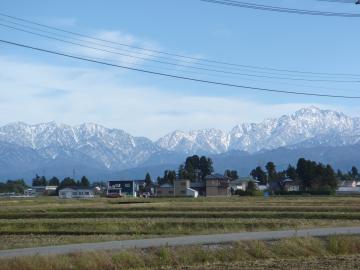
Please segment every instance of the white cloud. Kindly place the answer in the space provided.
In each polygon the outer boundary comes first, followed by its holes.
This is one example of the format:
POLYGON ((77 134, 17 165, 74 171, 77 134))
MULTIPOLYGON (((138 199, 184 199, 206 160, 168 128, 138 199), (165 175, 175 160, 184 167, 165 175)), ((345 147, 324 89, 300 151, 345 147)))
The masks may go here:
MULTIPOLYGON (((38 63, 22 62, 0 57, 0 124, 17 121, 22 121, 30 123, 48 122, 53 120, 69 124, 79 124, 85 122, 95 122, 109 127, 120 128, 134 135, 145 136, 155 139, 175 129, 185 130, 207 128, 217 128, 228 130, 237 124, 244 122, 257 122, 269 117, 277 117, 283 114, 292 112, 309 104, 298 103, 280 104, 266 104, 249 101, 236 97, 219 97, 194 95, 175 92, 143 86, 129 86, 125 82, 128 73, 119 71, 113 72, 109 69, 91 69, 71 67, 57 67, 38 63)), ((314 104, 320 107, 326 107, 320 104, 314 104)), ((344 108, 331 106, 339 110, 344 108)))
POLYGON ((66 48, 67 51, 77 55, 105 61, 109 61, 112 63, 133 67, 143 64, 145 62, 154 58, 158 55, 155 51, 159 50, 159 46, 155 43, 137 38, 130 34, 128 34, 118 31, 103 30, 95 33, 92 37, 96 39, 88 38, 81 38, 85 42, 77 41, 74 42, 79 43, 86 47, 73 46, 71 45, 66 48), (147 50, 141 50, 131 47, 145 48, 147 50), (128 45, 127 47, 120 44, 128 45))

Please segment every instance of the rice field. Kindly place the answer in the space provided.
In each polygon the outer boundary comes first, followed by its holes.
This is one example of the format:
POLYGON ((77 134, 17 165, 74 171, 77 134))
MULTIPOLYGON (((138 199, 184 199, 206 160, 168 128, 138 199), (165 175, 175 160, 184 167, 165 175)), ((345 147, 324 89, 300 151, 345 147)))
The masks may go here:
POLYGON ((259 197, 239 197, 235 196, 230 198, 152 198, 148 199, 130 198, 111 199, 99 198, 92 200, 61 200, 56 197, 49 197, 30 199, 0 199, 0 249, 4 249, 72 243, 90 242, 183 235, 249 231, 296 229, 316 227, 351 226, 360 226, 360 197, 348 197, 328 196, 320 197, 280 196, 267 198, 259 197))

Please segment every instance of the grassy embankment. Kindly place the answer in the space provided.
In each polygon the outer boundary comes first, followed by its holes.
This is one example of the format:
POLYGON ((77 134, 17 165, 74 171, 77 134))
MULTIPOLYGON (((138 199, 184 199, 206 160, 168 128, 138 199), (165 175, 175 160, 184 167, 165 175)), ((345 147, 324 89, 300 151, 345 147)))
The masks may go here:
POLYGON ((0 260, 1 270, 10 270, 14 269, 25 270, 36 270, 51 269, 55 270, 66 269, 75 269, 79 270, 92 269, 102 270, 121 269, 244 269, 350 269, 360 269, 360 259, 358 255, 360 251, 360 236, 333 236, 321 239, 315 238, 295 238, 269 242, 253 241, 234 243, 230 245, 177 247, 173 248, 167 247, 154 249, 125 251, 119 252, 102 252, 43 257, 38 256, 12 259, 0 260))
POLYGON ((42 198, 22 200, 0 200, 0 249, 73 243, 154 237, 165 236, 250 231, 293 229, 316 227, 347 226, 360 226, 360 197, 272 197, 267 199, 260 197, 204 198, 192 199, 183 199, 179 198, 167 199, 101 199, 77 201, 73 200, 68 201, 55 198, 42 198))

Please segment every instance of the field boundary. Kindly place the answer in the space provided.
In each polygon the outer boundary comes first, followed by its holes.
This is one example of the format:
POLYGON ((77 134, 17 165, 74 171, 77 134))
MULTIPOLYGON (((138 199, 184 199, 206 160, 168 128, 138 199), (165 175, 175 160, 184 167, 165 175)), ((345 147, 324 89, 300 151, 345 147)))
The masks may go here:
POLYGON ((360 234, 360 227, 336 227, 332 228, 319 228, 292 230, 274 231, 252 232, 233 233, 206 235, 201 235, 174 237, 147 239, 127 240, 93 243, 72 244, 55 246, 50 246, 27 248, 4 250, 0 251, 0 258, 11 258, 27 256, 36 256, 57 255, 82 252, 116 250, 122 250, 140 248, 147 248, 167 246, 201 245, 227 243, 237 241, 264 240, 274 240, 295 237, 317 237, 335 235, 351 235, 360 234))

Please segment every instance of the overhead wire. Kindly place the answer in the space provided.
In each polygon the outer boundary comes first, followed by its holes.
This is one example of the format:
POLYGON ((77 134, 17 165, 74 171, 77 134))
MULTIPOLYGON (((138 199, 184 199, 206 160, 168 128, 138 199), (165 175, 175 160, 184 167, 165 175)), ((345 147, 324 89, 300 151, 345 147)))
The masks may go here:
POLYGON ((109 40, 104 39, 71 31, 65 30, 60 28, 47 25, 21 18, 2 13, 0 13, 0 16, 34 25, 68 34, 85 38, 88 40, 94 40, 106 43, 120 46, 132 49, 139 51, 155 53, 162 55, 165 55, 181 59, 185 59, 204 63, 203 62, 216 64, 225 66, 230 67, 244 68, 252 70, 253 68, 257 72, 262 72, 259 70, 265 70, 275 72, 295 73, 299 77, 301 73, 305 76, 315 75, 318 76, 323 76, 360 77, 360 74, 340 73, 334 73, 316 72, 296 70, 265 67, 260 66, 237 64, 239 63, 233 63, 204 58, 195 57, 189 56, 152 49, 137 46, 109 40))
MULTIPOLYGON (((110 46, 96 42, 94 42, 88 39, 85 40, 83 39, 65 35, 37 28, 24 24, 19 23, 0 18, 0 22, 3 21, 23 28, 20 29, 12 26, 2 24, 3 27, 11 28, 20 31, 26 32, 31 34, 35 33, 28 31, 24 31, 23 27, 24 28, 39 32, 62 37, 64 38, 78 41, 88 43, 122 52, 126 52, 128 53, 142 55, 146 57, 153 57, 159 59, 164 59, 168 61, 177 60, 172 58, 151 54, 141 52, 137 51, 136 52, 129 50, 112 46, 110 46)), ((270 75, 277 76, 281 75, 286 76, 291 76, 290 74, 286 73, 271 72, 262 70, 253 70, 249 68, 231 67, 225 65, 225 68, 233 70, 239 70, 249 72, 253 72, 270 75)), ((213 64, 213 65, 196 62, 181 61, 184 65, 194 66, 209 67, 220 68, 213 64)), ((327 77, 330 75, 325 75, 303 74, 300 73, 295 76, 302 77, 313 77, 322 78, 327 77)), ((348 79, 360 80, 360 77, 352 76, 353 77, 347 76, 342 76, 348 79)), ((333 77, 339 77, 337 76, 330 76, 333 77)))
POLYGON ((127 70, 135 71, 148 74, 189 81, 214 85, 224 86, 229 87, 246 89, 254 91, 266 92, 297 95, 310 96, 323 97, 332 98, 355 99, 360 99, 360 96, 354 96, 336 95, 316 93, 293 91, 265 88, 244 85, 234 84, 223 82, 216 81, 206 80, 183 76, 174 75, 166 73, 158 72, 153 71, 144 69, 137 68, 121 65, 109 63, 104 61, 100 61, 78 56, 52 50, 45 49, 24 44, 19 43, 1 39, 0 40, 1 43, 33 50, 45 53, 61 56, 69 58, 103 65, 119 68, 127 70))
POLYGON ((300 9, 280 7, 278 6, 267 5, 263 5, 246 2, 237 1, 233 0, 201 0, 199 1, 217 4, 227 5, 229 6, 245 8, 252 9, 267 11, 287 13, 290 13, 302 15, 314 15, 319 16, 342 17, 346 17, 351 18, 360 17, 360 14, 354 13, 344 13, 332 12, 320 11, 300 9))
POLYGON ((315 79, 295 77, 270 76, 236 72, 223 70, 192 66, 186 65, 179 63, 174 63, 155 59, 151 58, 146 58, 132 54, 128 54, 92 46, 62 39, 60 38, 38 33, 24 29, 0 23, 0 26, 9 28, 15 30, 38 36, 45 38, 54 40, 69 44, 78 46, 94 50, 118 55, 144 61, 148 61, 157 63, 179 67, 183 68, 200 70, 209 72, 227 74, 238 76, 261 78, 271 79, 278 80, 303 81, 310 82, 322 82, 345 83, 360 83, 360 79, 358 80, 350 80, 328 79, 315 79))

